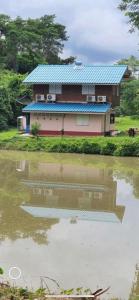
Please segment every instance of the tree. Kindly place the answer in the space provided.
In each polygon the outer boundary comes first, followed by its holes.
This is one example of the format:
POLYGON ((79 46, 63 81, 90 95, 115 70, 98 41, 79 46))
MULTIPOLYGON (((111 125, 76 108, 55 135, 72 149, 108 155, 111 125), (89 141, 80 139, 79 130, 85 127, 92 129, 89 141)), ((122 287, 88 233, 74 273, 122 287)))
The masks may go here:
POLYGON ((17 104, 16 100, 24 95, 26 95, 29 99, 31 96, 31 91, 30 87, 28 87, 22 84, 22 82, 25 76, 12 72, 3 70, 0 74, 0 130, 4 130, 8 128, 10 126, 16 126, 17 121, 17 117, 21 114, 22 107, 18 105, 17 104))
POLYGON ((139 0, 122 0, 119 6, 119 8, 120 10, 125 12, 125 15, 129 17, 129 20, 131 24, 131 30, 130 30, 131 32, 135 30, 135 28, 139 29, 139 0))
POLYGON ((13 70, 20 73, 24 73, 32 71, 37 64, 44 63, 48 63, 52 64, 61 63, 70 63, 74 61, 74 57, 70 57, 64 60, 63 61, 60 57, 64 47, 64 42, 68 40, 68 38, 65 26, 56 22, 55 20, 56 16, 54 15, 46 15, 40 18, 34 19, 29 18, 25 20, 19 17, 12 19, 8 16, 4 15, 0 15, 0 63, 1 69, 4 65, 8 70, 13 70))
POLYGON ((125 82, 122 84, 121 95, 121 99, 120 110, 121 114, 126 115, 134 115, 139 116, 139 80, 132 80, 130 81, 125 82))
POLYGON ((138 59, 134 56, 133 55, 128 58, 124 58, 119 61, 118 60, 118 64, 121 64, 128 65, 132 71, 136 71, 136 66, 139 66, 139 59, 138 59))

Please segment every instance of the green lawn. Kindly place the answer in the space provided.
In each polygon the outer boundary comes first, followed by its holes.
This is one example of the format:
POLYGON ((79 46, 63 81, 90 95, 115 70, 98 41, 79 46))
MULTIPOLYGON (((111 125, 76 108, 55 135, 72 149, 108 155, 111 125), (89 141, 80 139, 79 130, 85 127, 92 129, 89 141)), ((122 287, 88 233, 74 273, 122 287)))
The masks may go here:
POLYGON ((17 129, 11 129, 7 131, 4 131, 0 132, 0 140, 2 141, 3 140, 12 138, 17 135, 18 131, 17 133, 17 129))
POLYGON ((130 119, 132 118, 127 116, 125 117, 117 117, 116 120, 116 129, 120 131, 127 131, 128 129, 133 127, 134 128, 138 128, 139 130, 139 119, 130 119))

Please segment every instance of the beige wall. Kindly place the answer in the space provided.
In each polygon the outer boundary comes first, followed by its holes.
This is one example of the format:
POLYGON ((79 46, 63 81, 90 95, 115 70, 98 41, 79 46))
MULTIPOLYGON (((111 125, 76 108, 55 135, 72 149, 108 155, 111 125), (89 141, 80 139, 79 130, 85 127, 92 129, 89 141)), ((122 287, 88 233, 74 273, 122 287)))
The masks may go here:
POLYGON ((104 119, 103 115, 89 115, 89 121, 88 125, 78 125, 77 122, 77 115, 73 114, 65 114, 64 121, 63 119, 63 115, 53 114, 44 114, 46 115, 40 114, 31 114, 30 119, 31 124, 35 122, 38 122, 41 126, 40 130, 51 131, 62 131, 60 130, 64 127, 64 131, 89 132, 97 132, 99 133, 104 132, 104 127, 103 125, 104 119))

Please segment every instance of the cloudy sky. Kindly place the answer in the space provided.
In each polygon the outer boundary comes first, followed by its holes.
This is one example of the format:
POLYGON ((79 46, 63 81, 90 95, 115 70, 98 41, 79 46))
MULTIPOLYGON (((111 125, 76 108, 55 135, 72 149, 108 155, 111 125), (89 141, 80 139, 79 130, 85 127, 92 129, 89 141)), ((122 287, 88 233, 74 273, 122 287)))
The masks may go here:
POLYGON ((72 55, 83 61, 85 63, 111 63, 116 61, 121 58, 131 55, 136 55, 139 59, 139 36, 137 33, 131 34, 127 31, 129 30, 128 20, 117 8, 118 4, 121 0, 29 0, 0 0, 0 13, 9 14, 11 17, 20 16, 25 18, 30 17, 39 17, 45 14, 56 14, 57 18, 57 21, 65 25, 69 36, 70 36, 69 40, 65 45, 63 56, 65 57, 72 55))

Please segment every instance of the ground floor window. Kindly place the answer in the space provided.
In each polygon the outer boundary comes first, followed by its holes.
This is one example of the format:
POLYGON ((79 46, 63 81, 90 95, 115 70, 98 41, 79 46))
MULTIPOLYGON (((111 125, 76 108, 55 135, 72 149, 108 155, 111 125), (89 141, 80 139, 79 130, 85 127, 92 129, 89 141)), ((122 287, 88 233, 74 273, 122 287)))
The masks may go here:
POLYGON ((110 114, 110 124, 114 124, 115 122, 115 114, 110 114))
POLYGON ((89 125, 89 115, 78 115, 76 120, 77 124, 77 125, 81 126, 85 126, 89 125))

